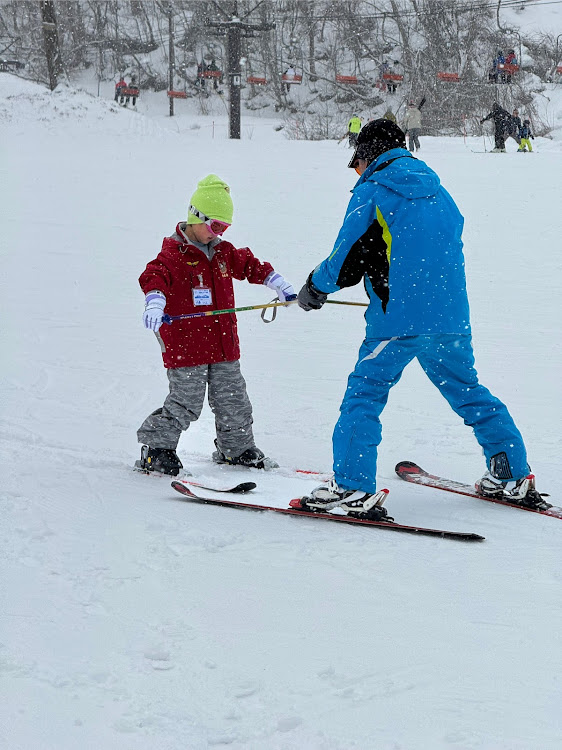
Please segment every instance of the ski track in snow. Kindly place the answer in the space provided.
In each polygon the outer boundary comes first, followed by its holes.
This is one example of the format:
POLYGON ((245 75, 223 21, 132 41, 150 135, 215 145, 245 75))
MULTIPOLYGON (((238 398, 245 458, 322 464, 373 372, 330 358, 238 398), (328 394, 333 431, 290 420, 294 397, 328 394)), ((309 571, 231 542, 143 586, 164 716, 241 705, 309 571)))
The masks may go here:
MULTIPOLYGON (((405 458, 459 481, 472 481, 484 471, 482 457, 472 435, 413 364, 392 393, 385 414, 379 469, 380 485, 390 487, 389 510, 402 522, 481 533, 487 541, 475 546, 288 518, 184 503, 165 478, 147 477, 130 469, 138 453, 135 431, 145 415, 161 404, 167 389, 157 344, 141 323, 143 299, 135 279, 184 215, 196 180, 213 170, 231 183, 237 213, 231 240, 270 261, 297 286, 332 247, 353 181, 344 150, 333 143, 291 142, 273 130, 275 122, 251 117, 252 137, 236 143, 225 140, 218 117, 214 139, 207 119, 182 110, 171 124, 160 96, 132 113, 73 89, 51 94, 6 75, 0 81, 0 121, 8 180, 0 182, 0 203, 5 231, 2 349, 5 353, 0 442, 4 464, 0 540, 0 682, 3 686, 0 746, 15 750, 204 750, 225 746, 237 750, 557 750, 561 745, 560 522, 406 484, 394 477, 394 463, 405 458)), ((465 214, 465 249, 477 364, 483 382, 505 400, 526 438, 539 488, 556 495, 560 450, 559 341, 562 142, 536 139, 536 155, 472 155, 481 141, 424 137, 420 154, 437 171, 465 214)), ((331 463, 331 429, 365 329, 356 309, 326 307, 319 314, 280 309, 276 323, 264 327, 256 313, 239 314, 243 369, 253 403, 257 443, 284 466, 328 471, 331 463)), ((317 481, 285 470, 267 473, 212 464, 214 421, 207 406, 200 420, 181 439, 179 453, 186 467, 202 481, 258 483, 245 500, 284 507, 290 498, 308 491, 317 481)), ((271 299, 261 288, 237 283, 237 304, 256 304, 271 299)), ((359 286, 340 298, 364 300, 359 286)))

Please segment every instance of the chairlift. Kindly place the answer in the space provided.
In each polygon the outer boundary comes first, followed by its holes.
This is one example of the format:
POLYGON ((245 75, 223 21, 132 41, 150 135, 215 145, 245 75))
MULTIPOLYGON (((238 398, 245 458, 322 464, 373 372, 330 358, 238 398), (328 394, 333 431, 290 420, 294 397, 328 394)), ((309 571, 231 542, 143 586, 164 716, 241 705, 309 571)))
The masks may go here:
POLYGON ((172 90, 168 90, 166 95, 170 98, 176 98, 187 99, 187 93, 184 91, 172 90))
POLYGON ((387 72, 382 74, 382 79, 386 82, 399 83, 403 82, 404 76, 401 74, 387 72))
POLYGON ((555 71, 557 75, 562 75, 562 65, 558 65, 556 68, 556 71, 555 71))
POLYGON ((498 63, 498 70, 503 72, 507 75, 512 75, 519 72, 520 68, 518 65, 506 63, 498 63))
POLYGON ((495 82, 511 84, 512 76, 519 72, 520 68, 518 65, 511 63, 498 63, 497 66, 496 76, 498 80, 495 82))
POLYGON ((291 75, 285 74, 282 75, 282 79, 283 83, 291 85, 292 84, 302 84, 302 75, 294 74, 295 75, 289 74, 291 75))
POLYGON ((460 82, 460 77, 458 73, 454 72, 443 72, 441 71, 436 74, 438 80, 445 82, 460 82))
POLYGON ((266 85, 268 80, 264 77, 252 76, 248 76, 246 80, 248 84, 259 85, 266 85))
POLYGON ((357 76, 353 75, 346 75, 336 74, 336 81, 337 83, 354 85, 358 84, 358 80, 357 76))

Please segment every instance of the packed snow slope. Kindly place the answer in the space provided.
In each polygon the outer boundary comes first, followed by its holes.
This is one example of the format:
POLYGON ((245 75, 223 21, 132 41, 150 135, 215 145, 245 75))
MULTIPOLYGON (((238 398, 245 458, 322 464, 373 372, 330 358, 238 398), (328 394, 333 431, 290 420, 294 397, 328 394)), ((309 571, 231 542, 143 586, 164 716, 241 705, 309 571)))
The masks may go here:
MULTIPOLYGON (((136 278, 185 214, 197 180, 213 171, 231 184, 236 217, 228 238, 269 261, 299 289, 311 269, 330 252, 354 182, 345 144, 287 141, 270 120, 245 118, 240 142, 225 138, 225 120, 183 112, 175 119, 165 118, 165 100, 132 113, 78 91, 61 89, 53 94, 4 74, 0 79, 3 376, 1 425, 2 475, 0 541, 0 746, 12 750, 196 750, 225 746, 247 750, 560 750, 562 687, 560 521, 402 483, 394 475, 395 462, 406 459, 458 480, 475 481, 486 467, 474 438, 413 363, 392 393, 385 413, 378 481, 391 490, 387 506, 399 522, 481 533, 487 541, 471 545, 280 516, 190 505, 171 489, 169 481, 133 473, 137 427, 168 393, 157 341, 142 325, 143 297, 136 278)), ((524 436, 540 488, 560 505, 560 269, 562 144, 536 138, 534 154, 517 154, 512 140, 505 155, 476 153, 483 141, 424 137, 420 156, 437 171, 466 218, 464 240, 477 364, 482 381, 508 404, 524 436)), ((330 471, 331 433, 364 330, 361 308, 326 305, 319 313, 281 309, 274 324, 264 325, 256 311, 239 314, 243 367, 253 403, 257 444, 286 468, 270 474, 212 466, 213 420, 209 407, 179 442, 183 464, 200 477, 223 482, 257 481, 252 501, 282 506, 315 484, 286 470, 294 467, 330 471)), ((237 282, 237 304, 259 304, 272 299, 267 289, 237 282)), ((365 301, 361 286, 335 295, 338 299, 365 301)))

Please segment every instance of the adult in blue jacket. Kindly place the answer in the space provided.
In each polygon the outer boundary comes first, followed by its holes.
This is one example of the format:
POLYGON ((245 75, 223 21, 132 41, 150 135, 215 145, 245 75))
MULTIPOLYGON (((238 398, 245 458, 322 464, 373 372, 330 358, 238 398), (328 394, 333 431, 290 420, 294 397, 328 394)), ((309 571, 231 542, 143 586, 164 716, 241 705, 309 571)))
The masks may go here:
POLYGON ((396 124, 384 119, 371 122, 360 131, 357 148, 349 164, 360 174, 332 253, 311 272, 297 299, 304 310, 320 309, 329 294, 363 281, 370 301, 366 314, 366 334, 355 369, 350 376, 333 437, 334 479, 326 486, 318 487, 304 502, 309 508, 328 509, 339 506, 351 514, 373 518, 388 517, 382 505, 387 491, 376 492, 377 448, 381 440, 380 414, 386 404, 390 388, 398 382, 406 365, 415 358, 454 410, 472 428, 486 458, 488 470, 476 487, 484 494, 534 506, 543 502, 529 473, 524 442, 505 405, 479 383, 474 363, 461 236, 464 220, 451 196, 442 186, 436 173, 406 150, 405 134, 396 124))

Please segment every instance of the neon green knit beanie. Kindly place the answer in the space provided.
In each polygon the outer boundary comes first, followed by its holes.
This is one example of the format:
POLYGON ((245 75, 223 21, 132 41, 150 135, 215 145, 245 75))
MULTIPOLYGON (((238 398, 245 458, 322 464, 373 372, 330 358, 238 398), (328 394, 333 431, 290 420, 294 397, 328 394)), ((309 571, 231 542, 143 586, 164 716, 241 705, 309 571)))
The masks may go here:
POLYGON ((192 212, 191 207, 202 213, 209 218, 218 220, 228 224, 232 224, 233 214, 233 204, 229 186, 216 175, 210 174, 199 182, 195 191, 190 200, 190 208, 188 212, 187 224, 195 224, 204 222, 192 212))

